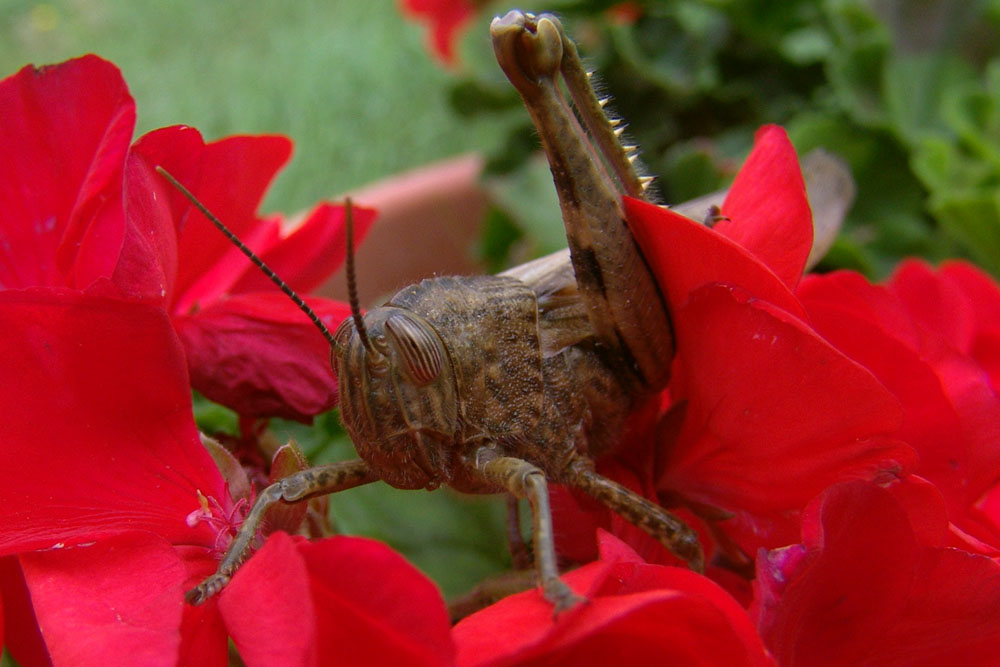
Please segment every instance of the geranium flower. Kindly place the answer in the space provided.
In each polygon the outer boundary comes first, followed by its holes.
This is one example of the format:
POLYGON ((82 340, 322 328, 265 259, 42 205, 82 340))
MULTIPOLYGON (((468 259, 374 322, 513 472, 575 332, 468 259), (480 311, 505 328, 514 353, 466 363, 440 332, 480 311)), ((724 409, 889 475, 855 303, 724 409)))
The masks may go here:
POLYGON ((275 532, 218 597, 197 608, 183 603, 183 592, 212 572, 247 507, 233 496, 215 463, 199 441, 192 416, 184 351, 164 310, 155 306, 60 289, 35 289, 0 291, 0 331, 3 419, 0 424, 0 556, 16 554, 49 655, 55 664, 227 664, 227 634, 248 664, 291 665, 361 661, 374 649, 404 663, 447 664, 451 654, 447 612, 434 585, 386 547, 363 539, 333 538, 311 543, 275 532))
POLYGON ((759 131, 752 151, 723 204, 721 221, 711 228, 666 209, 628 198, 624 202, 629 225, 663 289, 674 328, 677 354, 666 407, 655 430, 632 435, 616 455, 638 475, 641 484, 652 483, 665 506, 688 506, 726 535, 723 546, 736 561, 753 556, 759 548, 780 546, 797 540, 799 514, 808 502, 830 485, 844 479, 896 477, 916 463, 912 449, 895 438, 902 416, 897 399, 867 370, 815 333, 793 291, 800 278, 812 243, 811 218, 797 158, 783 130, 772 126, 759 131))
POLYGON ((965 547, 1000 554, 1000 524, 982 509, 983 497, 1000 482, 1000 404, 991 375, 995 368, 992 361, 1000 356, 994 325, 1000 305, 1000 292, 987 276, 964 262, 950 262, 936 272, 922 262, 910 260, 903 263, 884 287, 870 284, 863 276, 847 271, 808 278, 800 287, 799 296, 817 330, 840 349, 871 370, 902 402, 905 417, 899 435, 917 450, 921 461, 914 471, 934 483, 945 499, 952 525, 965 547))
POLYGON ((599 534, 601 559, 564 576, 566 582, 589 601, 553 618, 552 607, 537 590, 514 595, 461 621, 454 629, 458 665, 644 664, 651 662, 670 664, 763 665, 773 664, 743 607, 711 580, 682 568, 646 564, 636 553, 608 533, 599 534))
MULTIPOLYGON (((290 154, 291 144, 284 137, 235 137, 205 145, 196 129, 176 127, 151 132, 129 147, 134 125, 134 103, 117 68, 94 55, 38 70, 28 66, 0 83, 0 140, 12 156, 0 166, 0 226, 5 238, 0 250, 0 284, 7 289, 60 286, 159 304, 170 309, 185 343, 194 386, 213 399, 250 416, 277 415, 304 420, 336 404, 336 381, 329 366, 328 346, 301 313, 270 284, 153 169, 162 164, 200 197, 299 292, 311 289, 341 264, 346 249, 341 208, 322 204, 291 234, 279 215, 259 220, 254 214, 268 183, 290 154)), ((317 299, 310 302, 331 328, 349 313, 345 303, 317 299)), ((371 210, 356 209, 357 232, 362 236, 375 216, 371 210)))
POLYGON ((893 665, 936 664, 995 665, 1000 639, 1000 626, 995 622, 1000 605, 1000 565, 986 557, 943 546, 948 524, 938 495, 897 483, 886 489, 857 480, 836 485, 811 504, 803 518, 802 543, 770 552, 757 559, 757 600, 752 610, 763 638, 781 665, 893 665))
POLYGON ((455 41, 459 32, 474 16, 476 5, 472 0, 401 0, 401 9, 416 20, 428 23, 429 34, 428 35, 430 51, 446 65, 453 65, 455 61, 455 41))

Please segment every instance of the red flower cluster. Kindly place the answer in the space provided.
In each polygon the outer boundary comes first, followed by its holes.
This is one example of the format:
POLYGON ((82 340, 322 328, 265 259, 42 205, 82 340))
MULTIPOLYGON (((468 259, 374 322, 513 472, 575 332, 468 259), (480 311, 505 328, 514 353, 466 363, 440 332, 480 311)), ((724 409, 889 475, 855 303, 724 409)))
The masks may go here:
MULTIPOLYGON (((160 306, 170 313, 185 346, 194 387, 213 399, 249 416, 280 416, 305 420, 336 405, 336 380, 330 368, 327 347, 301 313, 153 169, 160 164, 191 189, 294 288, 304 293, 315 287, 342 262, 346 250, 342 208, 322 203, 292 233, 278 215, 259 220, 254 213, 276 171, 290 158, 291 144, 285 137, 234 137, 207 144, 193 128, 177 126, 151 132, 129 147, 135 120, 134 103, 116 67, 91 56, 39 71, 29 67, 4 81, 0 96, 4 116, 0 134, 7 158, 0 164, 3 244, 0 248, 0 284, 4 289, 65 288, 160 306)), ((334 326, 350 312, 343 302, 310 301, 328 325, 334 326)), ((363 235, 375 216, 372 210, 357 210, 358 233, 363 235)))
MULTIPOLYGON (((706 541, 712 561, 707 574, 748 605, 763 641, 779 664, 994 664, 1000 644, 1000 626, 993 622, 1000 608, 1000 427, 996 381, 1000 287, 968 263, 949 263, 936 272, 920 262, 905 262, 885 286, 876 286, 850 271, 799 280, 811 245, 811 217, 794 151, 780 127, 762 129, 722 208, 723 219, 712 229, 670 211, 627 199, 629 221, 664 290, 675 328, 677 356, 669 391, 640 416, 636 432, 613 458, 600 463, 605 472, 690 517, 706 541)), ((658 544, 590 505, 563 494, 559 499, 560 520, 574 529, 562 535, 564 552, 577 558, 595 551, 588 533, 596 524, 610 528, 653 562, 676 563, 658 544)))
MULTIPOLYGON (((202 446, 192 417, 189 372, 199 388, 247 413, 308 417, 335 402, 326 346, 298 310, 238 261, 228 243, 153 170, 160 164, 185 183, 299 289, 309 289, 337 265, 345 252, 341 209, 323 204, 291 235, 277 217, 259 220, 253 212, 274 171, 289 157, 290 144, 281 137, 237 137, 206 145, 190 127, 166 128, 142 137, 130 147, 135 108, 117 68, 93 55, 41 70, 29 67, 0 83, 0 144, 7 149, 0 165, 0 374, 0 471, 0 584, 7 648, 21 664, 226 664, 229 636, 250 664, 306 664, 363 654, 377 644, 401 662, 435 662, 452 652, 445 608, 433 584, 384 546, 359 539, 333 538, 312 543, 274 532, 221 599, 198 608, 183 604, 183 592, 212 572, 252 500, 242 468, 222 449, 202 446)), ((348 312, 345 304, 310 301, 332 327, 348 312)), ((374 212, 359 210, 362 227, 369 226, 374 212)))
MULTIPOLYGON (((183 591, 212 571, 253 499, 245 474, 223 449, 200 441, 191 415, 190 384, 246 415, 283 414, 304 419, 335 401, 324 341, 154 170, 160 164, 188 186, 299 289, 311 288, 345 253, 338 208, 322 205, 291 235, 277 218, 256 218, 259 196, 290 151, 285 139, 239 137, 208 144, 190 127, 159 129, 130 145, 134 108, 118 70, 98 58, 87 57, 42 70, 26 69, 0 83, 0 145, 12 148, 0 166, 0 407, 0 640, 21 664, 225 664, 229 637, 247 664, 564 664, 613 660, 726 665, 992 663, 1000 646, 1000 402, 1000 287, 967 264, 905 264, 884 287, 849 273, 800 278, 811 246, 811 216, 794 152, 781 128, 762 129, 713 229, 643 201, 625 200, 629 223, 656 274, 672 314, 678 352, 670 388, 637 413, 620 451, 600 462, 601 470, 687 517, 702 535, 711 561, 706 577, 684 569, 659 545, 622 521, 564 492, 554 497, 559 548, 585 565, 564 577, 588 602, 555 618, 536 590, 512 596, 449 628, 445 606, 433 584, 385 546, 362 539, 290 537, 301 517, 275 520, 259 549, 220 595, 199 608, 183 604, 183 591)), ((332 326, 346 311, 344 304, 311 301, 332 326)))

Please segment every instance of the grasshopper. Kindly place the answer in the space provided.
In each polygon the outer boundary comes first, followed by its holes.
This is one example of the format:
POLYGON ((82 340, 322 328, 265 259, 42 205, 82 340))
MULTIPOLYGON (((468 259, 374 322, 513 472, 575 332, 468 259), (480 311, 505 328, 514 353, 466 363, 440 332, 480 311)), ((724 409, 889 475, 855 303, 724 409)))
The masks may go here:
POLYGON ((582 600, 559 578, 547 484, 564 484, 583 491, 652 535, 696 571, 704 570, 704 555, 695 532, 670 512, 595 472, 593 459, 613 447, 632 408, 667 385, 674 348, 669 313, 653 275, 629 231, 622 207, 622 195, 645 198, 649 179, 637 175, 634 148, 620 143, 621 129, 607 118, 575 48, 555 16, 514 11, 493 21, 490 30, 498 63, 522 98, 540 135, 559 197, 571 261, 558 253, 493 276, 434 278, 402 289, 384 305, 361 316, 353 286, 353 244, 349 230, 347 271, 353 314, 331 335, 313 314, 312 318, 331 344, 331 361, 340 383, 341 418, 361 458, 310 468, 264 488, 214 574, 188 593, 187 600, 198 605, 222 589, 248 555, 266 510, 278 502, 291 503, 381 480, 400 489, 433 489, 443 484, 465 493, 505 493, 529 501, 532 514, 534 566, 540 589, 558 612, 582 600))

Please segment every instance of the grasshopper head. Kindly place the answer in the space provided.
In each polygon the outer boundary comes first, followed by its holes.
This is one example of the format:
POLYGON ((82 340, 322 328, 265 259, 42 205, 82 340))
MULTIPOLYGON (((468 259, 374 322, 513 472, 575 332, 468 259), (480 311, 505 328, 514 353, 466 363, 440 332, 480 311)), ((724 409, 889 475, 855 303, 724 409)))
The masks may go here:
POLYGON ((449 480, 450 444, 456 441, 459 424, 455 375, 448 350, 433 326, 414 312, 387 305, 368 312, 363 319, 364 334, 353 319, 346 319, 334 335, 341 349, 335 355, 335 369, 340 382, 340 402, 342 418, 360 456, 378 470, 382 480, 398 488, 432 488, 449 480))

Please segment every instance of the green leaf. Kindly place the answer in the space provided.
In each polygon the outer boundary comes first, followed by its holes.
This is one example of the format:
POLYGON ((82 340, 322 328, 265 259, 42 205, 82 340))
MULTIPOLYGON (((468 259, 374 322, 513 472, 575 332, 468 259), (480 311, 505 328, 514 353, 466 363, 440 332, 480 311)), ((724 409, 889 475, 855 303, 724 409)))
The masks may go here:
POLYGON ((996 181, 999 172, 993 165, 971 156, 957 145, 955 141, 938 137, 925 137, 915 146, 912 154, 911 163, 914 172, 931 192, 941 191, 974 189, 996 181))
MULTIPOLYGON (((908 155, 896 139, 887 132, 860 128, 842 115, 831 113, 809 113, 801 115, 788 125, 789 135, 800 154, 821 146, 842 157, 848 162, 858 188, 855 204, 847 216, 844 232, 855 244, 867 246, 865 264, 876 270, 872 277, 879 277, 889 272, 899 259, 911 253, 936 258, 947 247, 940 235, 936 233, 925 211, 926 192, 909 168, 908 155)), ((829 267, 834 258, 828 258, 825 266, 829 267)))
POLYGON ((942 118, 944 100, 975 82, 977 78, 970 67, 953 54, 929 52, 889 58, 883 71, 883 86, 888 119, 895 132, 907 142, 914 143, 928 135, 944 135, 949 131, 942 118))
POLYGON ((828 32, 819 26, 813 25, 792 31, 784 35, 779 46, 781 53, 789 60, 795 63, 805 65, 826 60, 830 55, 834 47, 828 32))
POLYGON ((882 97, 882 69, 889 53, 891 44, 888 32, 864 3, 857 0, 828 0, 824 5, 832 30, 835 48, 830 51, 830 58, 827 63, 827 75, 842 108, 861 124, 876 127, 884 125, 886 121, 882 97))
POLYGON ((232 410, 213 402, 196 392, 192 392, 194 417, 199 430, 208 434, 225 433, 231 435, 239 435, 238 415, 232 410))
POLYGON ((508 266, 512 247, 524 237, 524 233, 507 213, 494 206, 490 206, 485 217, 477 254, 480 261, 489 273, 497 273, 508 266))
POLYGON ((944 119, 959 137, 963 146, 972 155, 988 164, 991 169, 1000 172, 1000 58, 992 61, 987 69, 982 83, 978 81, 969 82, 959 94, 955 94, 947 99, 943 109, 944 119))
POLYGON ((699 142, 687 142, 677 145, 668 155, 662 180, 657 182, 666 201, 673 204, 687 201, 725 186, 729 179, 719 163, 718 151, 710 148, 705 141, 699 142))
POLYGON ((946 232, 961 243, 977 262, 995 275, 1000 275, 1000 192, 995 190, 960 193, 941 193, 932 198, 930 206, 935 216, 941 223, 946 232))
POLYGON ((533 254, 542 255, 565 247, 567 243, 558 199, 553 183, 552 176, 544 156, 537 154, 517 170, 503 176, 486 178, 485 184, 495 204, 508 213, 536 244, 533 254))

